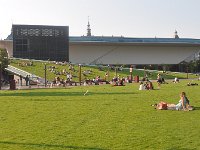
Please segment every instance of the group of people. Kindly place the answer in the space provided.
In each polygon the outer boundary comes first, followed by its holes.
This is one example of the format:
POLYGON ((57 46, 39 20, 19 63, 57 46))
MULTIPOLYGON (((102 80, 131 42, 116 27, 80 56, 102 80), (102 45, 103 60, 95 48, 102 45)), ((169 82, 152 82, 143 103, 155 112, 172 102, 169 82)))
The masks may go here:
POLYGON ((77 85, 76 82, 72 81, 71 75, 69 73, 69 77, 68 75, 67 80, 63 80, 65 79, 58 77, 60 76, 55 77, 53 81, 51 82, 50 87, 59 86, 63 86, 64 87, 68 85, 70 85, 71 87, 72 84, 77 85))
POLYGON ((92 79, 85 79, 83 83, 84 86, 89 85, 94 85, 92 84, 96 85, 99 85, 104 83, 109 84, 109 82, 105 79, 102 78, 98 75, 92 79))
POLYGON ((24 67, 25 66, 33 66, 33 61, 22 61, 24 62, 20 62, 19 61, 18 66, 24 67))
POLYGON ((113 78, 111 84, 114 86, 125 86, 125 81, 127 80, 123 77, 120 77, 118 74, 117 78, 115 75, 113 78))
POLYGON ((140 90, 153 90, 154 89, 153 85, 151 81, 148 81, 144 82, 140 82, 139 89, 140 90))

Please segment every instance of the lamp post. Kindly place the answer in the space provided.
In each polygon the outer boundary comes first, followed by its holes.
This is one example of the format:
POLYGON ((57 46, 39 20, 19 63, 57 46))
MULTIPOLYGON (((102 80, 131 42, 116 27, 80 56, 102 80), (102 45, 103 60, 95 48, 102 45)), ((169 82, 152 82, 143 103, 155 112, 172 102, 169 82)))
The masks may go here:
POLYGON ((196 63, 197 67, 196 72, 199 73, 199 69, 200 57, 200 51, 197 55, 196 63))
POLYGON ((115 77, 117 77, 117 69, 118 69, 116 65, 115 70, 115 77))
POLYGON ((187 73, 187 80, 188 78, 188 68, 189 70, 188 65, 186 69, 187 73))
POLYGON ((200 74, 199 69, 200 65, 199 67, 200 61, 200 51, 197 55, 196 64, 196 72, 198 75, 198 80, 200 80, 200 74))
POLYGON ((2 63, 0 61, 0 91, 1 89, 2 83, 1 79, 2 81, 2 63))
POLYGON ((130 68, 130 72, 131 82, 132 84, 133 78, 133 74, 132 76, 133 70, 133 66, 131 64, 130 68))
POLYGON ((108 65, 107 76, 108 79, 107 79, 109 83, 109 69, 110 65, 108 65))
POLYGON ((81 66, 83 65, 79 64, 79 83, 81 86, 81 66))
POLYGON ((144 79, 146 76, 146 68, 144 66, 144 79))
POLYGON ((46 70, 47 70, 46 66, 47 67, 45 62, 44 67, 44 72, 45 70, 44 74, 45 82, 45 88, 47 85, 47 75, 46 70))

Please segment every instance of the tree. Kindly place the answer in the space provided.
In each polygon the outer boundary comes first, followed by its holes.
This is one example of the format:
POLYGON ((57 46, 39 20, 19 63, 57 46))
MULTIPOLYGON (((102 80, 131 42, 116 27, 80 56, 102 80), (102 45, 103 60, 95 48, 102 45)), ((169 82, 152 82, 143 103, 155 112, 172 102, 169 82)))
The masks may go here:
POLYGON ((5 49, 0 48, 0 61, 2 68, 6 68, 8 66, 9 62, 7 50, 5 49))

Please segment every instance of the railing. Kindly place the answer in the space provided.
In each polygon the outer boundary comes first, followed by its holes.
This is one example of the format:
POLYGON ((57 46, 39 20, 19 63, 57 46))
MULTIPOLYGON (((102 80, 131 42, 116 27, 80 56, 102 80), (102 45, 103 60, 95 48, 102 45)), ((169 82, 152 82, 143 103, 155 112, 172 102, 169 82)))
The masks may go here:
POLYGON ((25 71, 18 68, 14 67, 10 65, 9 64, 7 68, 4 69, 7 71, 15 75, 20 76, 23 78, 27 78, 25 77, 29 76, 30 81, 35 81, 33 82, 39 81, 40 83, 44 83, 44 82, 43 78, 40 77, 25 71))

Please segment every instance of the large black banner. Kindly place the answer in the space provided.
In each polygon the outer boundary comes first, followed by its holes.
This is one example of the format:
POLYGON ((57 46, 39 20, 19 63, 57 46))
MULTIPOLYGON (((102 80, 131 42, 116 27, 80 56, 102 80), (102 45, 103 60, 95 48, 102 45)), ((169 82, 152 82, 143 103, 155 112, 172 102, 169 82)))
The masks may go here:
POLYGON ((65 61, 69 61, 69 27, 67 26, 53 26, 33 25, 14 25, 12 26, 13 34, 13 57, 19 58, 30 59, 44 60, 65 61))

